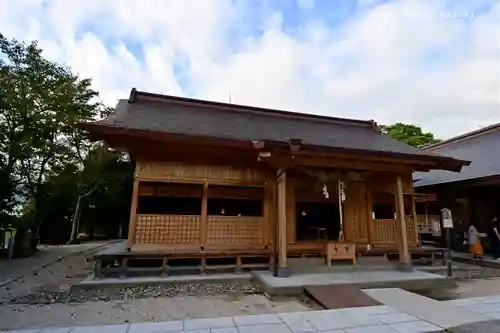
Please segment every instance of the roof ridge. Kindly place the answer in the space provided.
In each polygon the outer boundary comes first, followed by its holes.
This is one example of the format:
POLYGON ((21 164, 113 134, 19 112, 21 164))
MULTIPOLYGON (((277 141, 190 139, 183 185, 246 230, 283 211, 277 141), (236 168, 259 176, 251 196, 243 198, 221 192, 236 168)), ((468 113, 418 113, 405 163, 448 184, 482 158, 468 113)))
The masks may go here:
POLYGON ((442 148, 465 141, 475 138, 479 136, 485 135, 500 129, 500 123, 496 123, 470 132, 465 133, 437 143, 428 145, 421 148, 427 151, 431 151, 442 148))
POLYGON ((175 96, 139 91, 135 88, 132 88, 128 102, 131 103, 135 103, 141 100, 150 101, 167 102, 179 104, 192 104, 207 108, 212 108, 224 109, 237 112, 242 112, 267 115, 284 118, 296 118, 322 122, 369 126, 373 130, 379 131, 377 124, 374 120, 362 120, 346 118, 326 116, 321 115, 274 109, 259 107, 237 104, 227 103, 175 96))

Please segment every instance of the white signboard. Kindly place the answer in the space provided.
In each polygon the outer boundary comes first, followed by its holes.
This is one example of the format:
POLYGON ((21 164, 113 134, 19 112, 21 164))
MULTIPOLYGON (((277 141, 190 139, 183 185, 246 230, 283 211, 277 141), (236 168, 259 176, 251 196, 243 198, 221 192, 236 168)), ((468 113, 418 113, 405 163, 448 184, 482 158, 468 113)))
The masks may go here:
POLYGON ((451 212, 451 210, 445 208, 441 210, 442 216, 443 229, 444 228, 453 228, 453 222, 451 212))
POLYGON ((441 227, 439 219, 433 219, 432 222, 432 234, 434 237, 438 237, 441 236, 441 227))

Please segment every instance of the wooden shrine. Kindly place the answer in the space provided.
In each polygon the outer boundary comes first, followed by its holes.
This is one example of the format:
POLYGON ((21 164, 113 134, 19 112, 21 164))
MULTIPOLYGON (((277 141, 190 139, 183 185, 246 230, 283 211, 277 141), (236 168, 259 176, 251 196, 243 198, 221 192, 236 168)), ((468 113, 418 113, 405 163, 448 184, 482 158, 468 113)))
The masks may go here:
POLYGON ((319 254, 329 260, 346 259, 355 263, 356 253, 372 248, 380 248, 398 252, 401 263, 410 264, 409 248, 419 243, 411 172, 438 169, 458 171, 468 162, 428 153, 392 139, 381 133, 374 122, 327 117, 167 96, 133 90, 128 100, 120 100, 114 114, 104 120, 80 125, 96 140, 105 140, 110 146, 128 151, 136 165, 127 245, 130 255, 147 258, 162 258, 161 272, 165 273, 175 259, 195 259, 202 270, 217 267, 225 260, 232 260, 238 268, 273 267, 276 262, 279 275, 287 275, 287 257, 319 254))

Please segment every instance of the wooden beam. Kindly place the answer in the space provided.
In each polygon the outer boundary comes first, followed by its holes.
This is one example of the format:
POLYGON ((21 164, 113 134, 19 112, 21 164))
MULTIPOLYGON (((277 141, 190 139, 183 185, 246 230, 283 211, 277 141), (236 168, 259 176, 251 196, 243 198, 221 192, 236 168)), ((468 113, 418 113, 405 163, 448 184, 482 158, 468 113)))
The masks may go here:
POLYGON ((208 202, 208 184, 206 181, 203 185, 202 197, 201 210, 201 216, 200 235, 200 239, 201 247, 205 248, 207 244, 207 228, 208 220, 207 216, 208 216, 207 212, 208 202))
POLYGON ((129 225, 129 231, 128 235, 127 248, 130 249, 135 245, 136 239, 136 231, 137 217, 136 219, 138 203, 139 185, 139 181, 140 180, 136 179, 134 181, 133 188, 131 204, 130 220, 129 225))
POLYGON ((400 174, 396 175, 395 188, 395 196, 396 218, 396 231, 399 237, 397 237, 399 252, 399 260, 401 264, 406 265, 411 265, 408 243, 406 223, 405 216, 403 191, 402 178, 400 174))
MULTIPOLYGON (((346 158, 342 156, 319 157, 315 156, 306 156, 298 155, 293 157, 293 166, 312 166, 330 168, 335 168, 349 170, 383 171, 390 172, 411 173, 414 168, 411 164, 380 162, 376 161, 364 160, 361 158, 346 158)), ((267 163, 275 167, 282 167, 286 165, 290 165, 290 156, 277 154, 274 154, 267 158, 259 158, 259 162, 263 163, 267 163)))
POLYGON ((280 168, 278 171, 277 187, 278 207, 278 271, 278 275, 280 275, 280 271, 287 271, 287 197, 286 199, 287 192, 286 171, 280 168))

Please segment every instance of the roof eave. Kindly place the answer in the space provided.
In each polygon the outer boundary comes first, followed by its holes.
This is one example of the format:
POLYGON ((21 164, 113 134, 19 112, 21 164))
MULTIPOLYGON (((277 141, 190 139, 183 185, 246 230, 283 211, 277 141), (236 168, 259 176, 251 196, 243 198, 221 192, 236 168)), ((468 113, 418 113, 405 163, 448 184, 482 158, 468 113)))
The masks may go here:
MULTIPOLYGON (((431 164, 431 169, 441 169, 456 172, 460 172, 462 167, 470 164, 471 162, 448 157, 434 156, 429 156, 414 154, 406 154, 394 152, 365 150, 359 149, 353 149, 342 147, 333 147, 310 145, 305 144, 302 149, 313 151, 319 151, 341 153, 352 153, 375 156, 411 159, 417 161, 426 162, 426 164, 431 164)), ((102 139, 102 135, 107 133, 111 134, 116 133, 142 134, 142 136, 147 133, 159 135, 172 136, 184 136, 188 137, 188 135, 169 133, 148 131, 135 129, 124 128, 95 122, 89 123, 79 123, 78 127, 89 132, 92 138, 102 139)), ((189 136, 194 138, 211 139, 215 140, 219 142, 223 141, 240 142, 241 147, 250 147, 247 143, 251 143, 251 140, 240 140, 228 138, 211 138, 199 136, 189 136)), ((285 142, 272 141, 255 138, 255 140, 263 141, 266 148, 287 148, 289 143, 285 142)))

